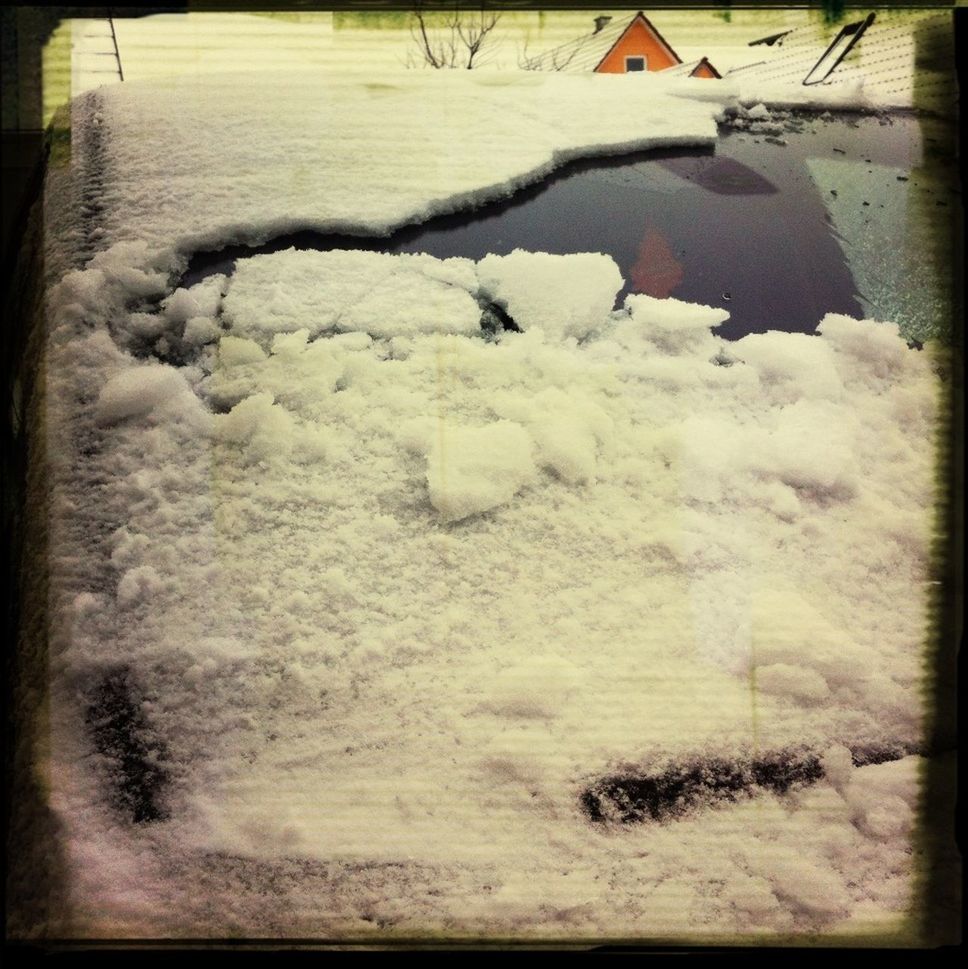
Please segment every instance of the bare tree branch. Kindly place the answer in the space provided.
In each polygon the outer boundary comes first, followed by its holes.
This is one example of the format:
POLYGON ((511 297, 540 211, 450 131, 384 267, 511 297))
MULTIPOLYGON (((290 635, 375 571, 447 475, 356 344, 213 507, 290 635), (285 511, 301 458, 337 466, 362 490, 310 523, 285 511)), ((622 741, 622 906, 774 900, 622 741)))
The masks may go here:
MULTIPOLYGON (((488 38, 500 20, 502 14, 482 8, 476 15, 461 10, 459 4, 442 20, 438 19, 436 29, 429 22, 422 3, 418 1, 412 10, 411 35, 418 52, 414 59, 436 69, 447 68, 473 69, 479 53, 489 42, 488 38)), ((408 55, 408 67, 411 60, 408 55)))
POLYGON ((541 70, 556 71, 562 71, 568 66, 579 51, 580 46, 572 46, 567 53, 558 48, 540 55, 528 56, 528 43, 526 42, 523 51, 519 54, 518 61, 519 68, 531 71, 541 70))

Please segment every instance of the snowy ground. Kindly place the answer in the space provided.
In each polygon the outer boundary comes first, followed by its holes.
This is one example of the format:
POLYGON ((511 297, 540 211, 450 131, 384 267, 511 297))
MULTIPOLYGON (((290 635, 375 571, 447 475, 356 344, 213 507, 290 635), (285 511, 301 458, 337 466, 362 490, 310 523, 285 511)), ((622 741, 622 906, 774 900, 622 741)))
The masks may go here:
POLYGON ((729 89, 628 78, 456 73, 357 80, 288 75, 125 84, 75 101, 70 165, 51 172, 45 479, 50 535, 50 753, 42 758, 65 865, 50 932, 76 936, 245 935, 347 937, 680 938, 904 930, 920 861, 911 833, 918 804, 938 385, 935 348, 912 352, 893 324, 827 316, 816 335, 771 332, 728 344, 714 335, 725 311, 638 295, 613 308, 622 279, 609 257, 518 252, 474 261, 360 252, 283 252, 241 260, 234 275, 180 290, 176 276, 194 249, 307 228, 375 233, 510 192, 573 156, 712 141, 729 89))

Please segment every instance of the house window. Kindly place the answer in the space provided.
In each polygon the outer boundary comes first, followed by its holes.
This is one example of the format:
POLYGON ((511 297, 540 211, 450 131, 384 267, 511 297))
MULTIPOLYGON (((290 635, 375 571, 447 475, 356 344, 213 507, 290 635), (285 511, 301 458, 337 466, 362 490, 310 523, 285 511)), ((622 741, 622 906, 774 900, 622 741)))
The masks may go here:
POLYGON ((840 32, 834 41, 802 81, 803 85, 817 84, 825 81, 851 50, 874 19, 874 14, 870 14, 865 20, 846 25, 840 32))
POLYGON ((646 56, 627 56, 625 59, 625 66, 626 72, 641 71, 646 71, 646 56))

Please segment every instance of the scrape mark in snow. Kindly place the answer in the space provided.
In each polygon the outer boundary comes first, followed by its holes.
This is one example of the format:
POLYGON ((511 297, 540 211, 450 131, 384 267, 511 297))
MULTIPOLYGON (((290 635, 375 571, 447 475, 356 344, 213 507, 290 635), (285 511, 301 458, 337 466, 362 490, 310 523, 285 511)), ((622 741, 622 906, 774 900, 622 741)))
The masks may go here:
POLYGON ((162 804, 162 795, 167 782, 166 774, 161 764, 164 757, 164 746, 152 733, 139 706, 141 700, 126 667, 105 675, 100 682, 88 707, 87 721, 92 731, 96 748, 105 759, 113 791, 115 804, 135 823, 162 821, 168 816, 162 804))
POLYGON ((759 788, 782 794, 796 786, 804 786, 818 781, 824 774, 821 757, 811 753, 780 752, 745 761, 732 761, 717 758, 679 763, 653 776, 615 775, 607 777, 583 791, 580 798, 583 810, 592 822, 618 821, 622 823, 677 820, 697 808, 756 795, 759 788))

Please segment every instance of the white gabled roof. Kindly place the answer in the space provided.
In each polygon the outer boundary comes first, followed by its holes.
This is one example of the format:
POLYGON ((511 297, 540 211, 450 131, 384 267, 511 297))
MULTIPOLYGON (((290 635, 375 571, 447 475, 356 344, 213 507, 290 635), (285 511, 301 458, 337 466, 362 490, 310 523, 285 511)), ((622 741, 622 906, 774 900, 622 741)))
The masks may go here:
POLYGON ((526 59, 528 68, 534 70, 560 71, 572 73, 581 73, 593 71, 635 19, 636 14, 626 19, 614 20, 605 25, 600 31, 591 32, 565 44, 544 52, 538 56, 526 59))
POLYGON ((931 11, 901 16, 886 14, 859 15, 841 26, 826 27, 820 24, 797 28, 752 42, 750 46, 750 63, 727 72, 726 77, 767 83, 826 84, 862 80, 865 92, 877 98, 890 100, 901 99, 912 90, 915 78, 915 51, 916 35, 920 42, 951 39, 952 29, 950 14, 931 11))

